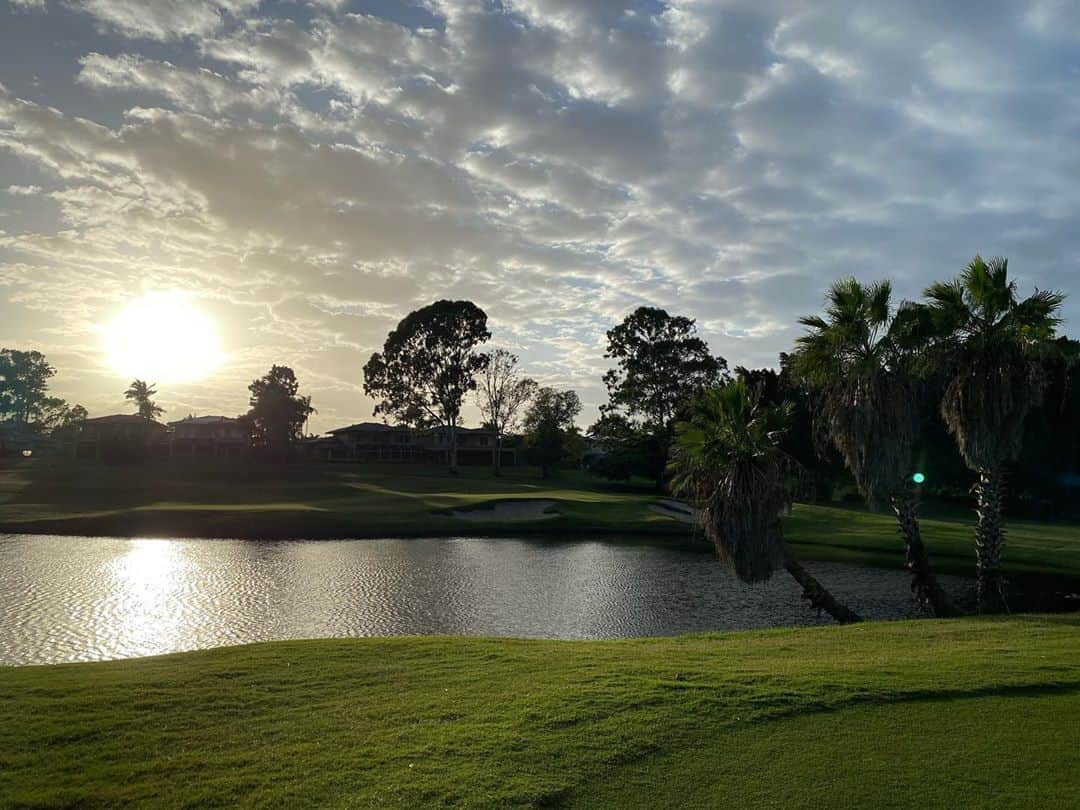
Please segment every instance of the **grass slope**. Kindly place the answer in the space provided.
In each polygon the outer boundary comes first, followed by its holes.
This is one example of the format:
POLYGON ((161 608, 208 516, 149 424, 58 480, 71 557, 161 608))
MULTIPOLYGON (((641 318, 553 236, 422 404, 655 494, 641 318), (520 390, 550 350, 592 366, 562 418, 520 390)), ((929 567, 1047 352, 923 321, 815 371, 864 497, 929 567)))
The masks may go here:
MULTIPOLYGON (((282 466, 210 465, 203 467, 112 467, 37 463, 0 469, 0 531, 99 535, 285 538, 420 536, 609 536, 623 541, 702 544, 690 527, 649 509, 655 495, 622 489, 579 473, 568 473, 556 480, 544 481, 531 469, 515 469, 496 479, 485 469, 465 468, 458 477, 447 476, 445 469, 406 465, 300 465, 282 466), (448 514, 450 510, 476 508, 500 500, 526 498, 556 500, 557 519, 525 523, 461 521, 448 514)), ((787 536, 802 557, 896 567, 904 565, 902 551, 892 516, 832 507, 799 505, 786 525, 787 536)), ((1011 571, 1080 576, 1080 526, 1010 521, 1006 566, 1011 571)), ((943 572, 972 574, 974 561, 971 521, 953 518, 923 521, 923 532, 936 567, 943 572)))
POLYGON ((339 640, 275 643, 128 661, 0 670, 0 806, 93 806, 137 802, 153 806, 312 805, 351 806, 684 806, 1067 807, 1080 805, 1080 617, 1027 617, 906 622, 642 640, 567 642, 435 638, 339 640))

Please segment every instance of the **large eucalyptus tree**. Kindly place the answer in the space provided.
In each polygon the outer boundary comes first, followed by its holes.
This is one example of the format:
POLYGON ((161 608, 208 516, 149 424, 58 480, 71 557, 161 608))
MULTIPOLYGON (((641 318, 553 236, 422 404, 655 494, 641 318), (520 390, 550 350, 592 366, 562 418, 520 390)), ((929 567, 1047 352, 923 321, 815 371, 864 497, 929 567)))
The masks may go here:
POLYGON ((955 438, 964 461, 979 476, 975 488, 977 516, 976 541, 979 608, 984 611, 1004 608, 1004 581, 1001 569, 1005 537, 1002 524, 1003 467, 1016 459, 1021 451, 1025 420, 1031 410, 1041 404, 1046 383, 1040 355, 1054 337, 1064 296, 1060 292, 1041 290, 1022 300, 1018 299, 1015 282, 1009 280, 1006 258, 986 260, 977 255, 953 282, 932 284, 925 292, 927 317, 934 340, 934 356, 946 382, 940 412, 949 431, 955 438))
POLYGON ((461 411, 465 396, 476 389, 476 377, 489 363, 489 356, 477 350, 479 346, 491 338, 486 313, 471 301, 441 300, 410 313, 387 336, 382 352, 373 353, 363 369, 365 393, 376 399, 375 414, 390 416, 400 424, 440 428, 447 436, 447 459, 451 473, 457 473, 457 430, 461 421, 461 411))
POLYGON ((824 315, 800 318, 808 333, 799 338, 792 359, 793 369, 806 381, 812 392, 815 423, 823 438, 838 450, 861 493, 872 504, 889 502, 896 516, 916 599, 930 606, 936 615, 954 615, 957 611, 934 575, 921 534, 913 482, 913 458, 918 437, 920 400, 918 383, 910 368, 916 313, 908 306, 893 310, 890 281, 863 285, 852 277, 834 282, 827 295, 824 315))

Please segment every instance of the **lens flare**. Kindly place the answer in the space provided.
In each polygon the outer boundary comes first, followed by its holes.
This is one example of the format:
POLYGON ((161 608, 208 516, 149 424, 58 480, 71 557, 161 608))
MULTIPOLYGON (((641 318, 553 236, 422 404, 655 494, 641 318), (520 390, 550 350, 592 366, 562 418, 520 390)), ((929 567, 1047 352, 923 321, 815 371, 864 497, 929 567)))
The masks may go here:
POLYGON ((925 482, 926 478, 924 474, 920 472, 916 472, 912 477, 912 481, 913 480, 915 484, 922 484, 925 482))

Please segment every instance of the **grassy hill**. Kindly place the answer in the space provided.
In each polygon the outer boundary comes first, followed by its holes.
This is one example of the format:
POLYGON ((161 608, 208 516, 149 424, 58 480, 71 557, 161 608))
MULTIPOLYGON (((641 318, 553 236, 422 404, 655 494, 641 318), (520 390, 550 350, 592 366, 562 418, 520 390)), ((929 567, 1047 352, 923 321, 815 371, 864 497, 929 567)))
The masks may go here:
MULTIPOLYGON (((487 469, 465 468, 458 477, 450 477, 443 468, 383 465, 210 465, 199 467, 103 467, 98 465, 34 464, 0 468, 0 531, 104 535, 280 538, 448 536, 590 536, 628 542, 703 544, 698 531, 650 508, 657 500, 653 494, 628 490, 574 472, 546 482, 531 469, 511 469, 504 478, 493 478, 487 469), (482 507, 498 501, 530 498, 555 500, 554 519, 525 523, 463 521, 452 516, 450 510, 482 507)), ((902 551, 891 516, 835 507, 799 505, 785 527, 801 556, 893 567, 903 566, 902 551)), ((1080 576, 1080 526, 1010 520, 1006 567, 1011 571, 1080 576)), ((971 518, 925 519, 924 534, 937 569, 971 575, 974 564, 971 518)))
POLYGON ((1028 617, 903 622, 643 640, 560 642, 454 638, 364 639, 285 642, 107 663, 0 669, 0 806, 97 806, 135 802, 161 807, 250 804, 304 806, 829 807, 1080 807, 1080 616, 1028 617))

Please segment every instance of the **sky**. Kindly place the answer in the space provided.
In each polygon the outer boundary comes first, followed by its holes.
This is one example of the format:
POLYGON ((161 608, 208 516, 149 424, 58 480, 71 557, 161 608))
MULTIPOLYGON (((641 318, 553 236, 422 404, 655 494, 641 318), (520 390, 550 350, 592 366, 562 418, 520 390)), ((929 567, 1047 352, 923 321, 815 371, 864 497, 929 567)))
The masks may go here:
POLYGON ((539 382, 578 390, 587 426, 604 400, 605 331, 636 307, 649 304, 695 318, 709 345, 732 365, 772 366, 800 333, 796 318, 819 310, 828 284, 839 277, 892 278, 898 298, 916 298, 929 281, 953 277, 976 253, 1006 256, 1023 295, 1038 287, 1064 290, 1067 332, 1080 314, 1080 3, 1073 0, 748 1, 484 0, 0 0, 0 346, 43 350, 58 371, 52 390, 98 415, 125 410, 126 379, 108 364, 108 327, 133 299, 176 290, 215 324, 223 361, 206 379, 158 386, 167 418, 246 411, 248 383, 275 362, 291 365, 319 412, 310 425, 315 431, 371 418, 372 403, 362 392, 362 365, 407 312, 441 298, 470 298, 487 311, 494 345, 511 349, 539 382))

